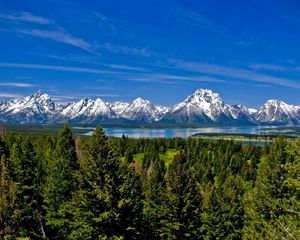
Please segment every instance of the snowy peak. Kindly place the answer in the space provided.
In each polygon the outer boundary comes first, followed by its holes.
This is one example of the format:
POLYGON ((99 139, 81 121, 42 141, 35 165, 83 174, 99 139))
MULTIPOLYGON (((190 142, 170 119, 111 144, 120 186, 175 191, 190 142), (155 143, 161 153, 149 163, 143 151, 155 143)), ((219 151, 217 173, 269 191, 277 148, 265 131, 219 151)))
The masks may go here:
POLYGON ((46 93, 45 93, 40 90, 39 91, 32 95, 24 98, 27 99, 32 99, 36 101, 47 101, 51 100, 50 96, 46 93))
POLYGON ((38 123, 48 121, 52 116, 56 115, 57 111, 56 109, 57 107, 55 103, 51 99, 49 95, 40 91, 24 98, 13 99, 6 103, 1 106, 0 115, 0 120, 5 122, 9 121, 10 122, 33 123, 38 123))
POLYGON ((214 99, 218 99, 222 100, 219 94, 212 91, 213 90, 205 89, 200 89, 196 90, 194 94, 190 95, 194 97, 199 97, 200 99, 204 99, 208 102, 209 102, 214 99))
POLYGON ((135 100, 133 100, 132 104, 137 105, 147 105, 151 104, 150 101, 143 99, 140 97, 136 98, 135 100))
POLYGON ((156 105, 156 108, 158 111, 162 116, 169 112, 170 110, 170 108, 168 107, 156 105))
POLYGON ((49 95, 41 91, 26 97, 14 99, 0 104, 0 122, 15 123, 55 123, 60 122, 83 123, 111 122, 118 123, 130 123, 150 123, 157 122, 165 124, 201 124, 205 123, 212 124, 300 124, 300 106, 290 105, 282 101, 270 99, 258 109, 249 109, 241 104, 231 105, 226 104, 219 94, 207 89, 198 89, 183 101, 171 108, 160 106, 156 106, 149 101, 139 97, 134 100, 130 103, 122 102, 108 103, 99 98, 94 100, 89 98, 84 98, 76 102, 72 102, 64 106, 53 101, 49 95))
POLYGON ((95 101, 89 98, 84 98, 86 99, 82 99, 78 102, 69 103, 61 113, 61 117, 65 119, 69 119, 73 121, 75 120, 82 121, 94 121, 99 118, 101 119, 110 118, 114 118, 115 114, 108 104, 99 98, 98 97, 95 101))
POLYGON ((148 122, 157 121, 161 119, 169 109, 170 108, 159 106, 157 106, 153 104, 148 100, 143 99, 139 97, 139 98, 134 99, 131 103, 123 102, 117 102, 110 104, 109 105, 114 112, 115 112, 118 117, 136 121, 144 121, 148 122))
POLYGON ((18 101, 16 102, 22 102, 24 107, 26 106, 30 107, 34 106, 38 106, 45 109, 47 111, 55 111, 55 103, 54 103, 49 95, 40 91, 38 91, 38 92, 34 94, 18 101))
POLYGON ((126 108, 130 105, 130 103, 118 101, 114 103, 109 104, 111 103, 108 103, 110 107, 117 115, 121 115, 126 108))
POLYGON ((149 101, 141 98, 137 98, 130 104, 125 108, 121 115, 124 118, 131 120, 140 121, 144 121, 149 122, 156 121, 160 119, 162 115, 161 112, 162 109, 157 107, 154 105, 149 101))
POLYGON ((206 89, 198 89, 195 93, 189 96, 184 101, 184 103, 189 104, 187 103, 193 104, 197 104, 205 107, 206 106, 210 104, 223 104, 223 101, 218 93, 215 93, 210 90, 206 89))
POLYGON ((229 113, 228 106, 224 104, 224 103, 219 94, 207 89, 198 89, 195 93, 189 96, 182 102, 178 104, 171 110, 171 114, 192 117, 199 119, 203 119, 204 122, 211 121, 213 122, 218 120, 221 117, 229 117, 229 113))
POLYGON ((240 104, 236 104, 238 105, 232 105, 230 108, 230 112, 233 118, 235 119, 239 119, 243 114, 249 116, 252 114, 250 113, 249 109, 244 106, 240 104))
POLYGON ((285 123, 299 123, 300 121, 299 107, 297 106, 289 105, 282 101, 272 99, 267 101, 264 105, 262 105, 255 115, 256 115, 256 120, 260 122, 266 122, 285 123))
POLYGON ((233 119, 241 123, 255 123, 256 121, 253 115, 256 111, 257 110, 250 109, 240 104, 235 104, 237 105, 232 105, 229 107, 229 111, 233 119))

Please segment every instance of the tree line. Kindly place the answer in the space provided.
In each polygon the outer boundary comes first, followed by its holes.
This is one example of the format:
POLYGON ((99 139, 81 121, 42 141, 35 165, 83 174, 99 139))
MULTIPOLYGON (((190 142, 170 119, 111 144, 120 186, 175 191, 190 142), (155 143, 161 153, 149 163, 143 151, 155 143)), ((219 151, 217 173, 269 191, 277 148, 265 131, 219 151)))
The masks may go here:
POLYGON ((56 135, 46 135, 34 137, 11 134, 0 139, 0 239, 177 239, 299 239, 300 233, 300 139, 292 140, 278 138, 269 146, 244 145, 231 141, 198 139, 194 138, 150 139, 108 138, 101 127, 97 127, 91 137, 75 139, 70 128, 66 126, 56 135), (167 155, 171 151, 175 154, 167 155))

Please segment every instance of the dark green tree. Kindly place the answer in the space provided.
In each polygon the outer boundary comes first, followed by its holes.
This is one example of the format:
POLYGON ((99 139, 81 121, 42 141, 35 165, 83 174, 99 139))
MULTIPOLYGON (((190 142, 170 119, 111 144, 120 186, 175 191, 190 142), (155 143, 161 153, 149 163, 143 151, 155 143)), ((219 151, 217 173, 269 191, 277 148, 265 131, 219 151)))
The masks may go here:
POLYGON ((243 218, 244 217, 243 196, 244 192, 243 187, 243 182, 241 177, 232 175, 228 176, 224 183, 220 185, 216 188, 214 187, 208 198, 203 210, 202 216, 202 220, 203 224, 201 228, 202 234, 205 239, 241 239, 243 226, 244 223, 243 218))
POLYGON ((199 239, 200 235, 201 219, 200 220, 201 208, 201 196, 197 180, 192 168, 188 167, 186 156, 184 152, 181 152, 175 156, 173 162, 169 166, 167 177, 167 192, 168 200, 167 219, 166 219, 164 229, 170 239, 199 239))
POLYGON ((165 178, 166 170, 164 161, 158 158, 153 164, 151 171, 146 181, 145 192, 146 199, 145 200, 144 213, 146 217, 147 223, 149 227, 149 238, 156 239, 160 238, 163 234, 162 227, 164 222, 166 218, 166 209, 167 211, 166 204, 167 199, 166 192, 166 182, 165 178))
POLYGON ((142 161, 142 166, 145 171, 152 170, 148 168, 152 167, 151 166, 151 164, 159 159, 159 153, 155 145, 153 143, 145 147, 144 155, 142 161))
POLYGON ((129 163, 133 162, 133 149, 131 147, 127 147, 129 148, 125 151, 124 156, 124 158, 125 162, 129 164, 129 163))
POLYGON ((54 237, 58 234, 64 234, 59 231, 64 231, 65 227, 64 225, 65 223, 60 211, 63 204, 71 199, 72 193, 75 189, 76 185, 76 172, 78 168, 78 163, 76 155, 75 147, 75 143, 71 129, 66 125, 65 125, 62 131, 59 132, 58 137, 53 154, 52 155, 48 162, 48 167, 46 181, 44 191, 44 199, 46 214, 46 221, 48 226, 48 233, 49 237, 54 236, 54 237))
POLYGON ((1 156, 3 155, 8 156, 8 149, 6 144, 2 137, 0 135, 0 156, 1 156))
POLYGON ((82 157, 80 164, 79 179, 80 187, 75 193, 72 200, 69 204, 69 210, 68 215, 71 220, 69 226, 70 231, 69 238, 74 239, 101 239, 117 237, 121 237, 123 232, 121 222, 120 210, 123 206, 120 201, 120 189, 122 185, 122 179, 120 171, 120 162, 114 150, 111 146, 102 128, 97 127, 92 135, 87 141, 83 148, 82 157))
POLYGON ((6 159, 4 155, 3 154, 0 160, 0 238, 3 239, 13 239, 13 237, 15 237, 14 231, 15 231, 14 227, 15 227, 14 219, 13 218, 16 208, 15 203, 16 205, 16 196, 17 188, 16 183, 12 180, 7 164, 6 159))
POLYGON ((37 161, 35 150, 33 145, 31 139, 27 138, 21 138, 20 141, 13 144, 10 153, 10 158, 13 178, 17 185, 17 199, 16 204, 18 211, 16 211, 14 216, 18 223, 16 232, 18 236, 23 237, 45 237, 44 224, 43 225, 41 203, 42 199, 41 194, 38 190, 40 189, 40 182, 38 177, 40 172, 39 165, 37 161))
POLYGON ((119 232, 118 236, 121 236, 125 239, 144 239, 145 235, 146 228, 145 223, 143 216, 143 203, 144 197, 141 179, 135 170, 135 169, 126 165, 122 165, 120 173, 122 183, 119 189, 120 193, 120 197, 118 203, 118 216, 119 214, 118 223, 119 232))
POLYGON ((245 213, 246 223, 244 229, 243 239, 297 239, 299 235, 299 201, 300 197, 299 188, 293 184, 299 181, 299 172, 295 174, 294 170, 299 164, 299 148, 300 144, 296 142, 290 145, 283 139, 277 139, 271 146, 267 152, 262 156, 259 166, 254 188, 249 191, 245 198, 245 213), (293 169, 289 168, 293 163, 293 169))

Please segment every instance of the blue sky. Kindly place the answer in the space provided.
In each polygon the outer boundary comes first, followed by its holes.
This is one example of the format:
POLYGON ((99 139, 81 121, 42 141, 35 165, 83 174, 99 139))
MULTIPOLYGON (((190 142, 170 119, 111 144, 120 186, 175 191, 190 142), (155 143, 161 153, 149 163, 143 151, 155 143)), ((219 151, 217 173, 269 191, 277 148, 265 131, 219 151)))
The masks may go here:
POLYGON ((74 101, 86 96, 94 98, 98 97, 111 102, 118 100, 129 101, 140 96, 158 104, 170 106, 177 103, 199 88, 208 88, 220 93, 226 103, 241 103, 249 107, 258 107, 270 98, 280 99, 291 104, 300 104, 300 0, 251 0, 247 1, 229 0, 127 0, 92 0, 88 1, 32 0, 25 1, 11 0, 0 2, 0 99, 25 96, 39 90, 45 91, 57 101, 62 102, 74 101))

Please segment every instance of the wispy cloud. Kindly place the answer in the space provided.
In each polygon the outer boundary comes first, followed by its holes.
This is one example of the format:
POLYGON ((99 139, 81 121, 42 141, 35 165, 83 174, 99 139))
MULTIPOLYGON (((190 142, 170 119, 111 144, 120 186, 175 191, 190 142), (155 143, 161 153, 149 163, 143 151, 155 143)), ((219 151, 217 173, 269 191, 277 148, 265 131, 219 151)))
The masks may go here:
POLYGON ((85 40, 81 38, 78 38, 64 31, 60 30, 44 30, 32 29, 28 30, 24 29, 18 29, 17 32, 28 35, 32 36, 37 37, 48 39, 53 41, 60 42, 77 47, 89 52, 93 52, 93 45, 85 40))
POLYGON ((292 69, 292 68, 287 67, 273 64, 251 64, 248 66, 252 69, 258 70, 262 70, 279 71, 288 71, 292 69))
POLYGON ((94 45, 82 38, 77 37, 66 31, 58 24, 54 21, 43 17, 34 15, 29 12, 20 12, 22 13, 4 14, 0 14, 0 19, 12 20, 19 22, 27 22, 45 25, 49 25, 48 27, 53 29, 47 30, 35 29, 31 28, 27 28, 28 27, 26 24, 26 28, 21 29, 18 28, 13 30, 20 34, 29 35, 29 36, 43 38, 57 42, 59 42, 73 46, 84 50, 88 52, 96 54, 94 50, 94 45))
POLYGON ((94 14, 98 22, 98 26, 102 29, 105 29, 103 30, 108 31, 114 34, 115 35, 116 35, 116 31, 115 26, 111 23, 110 19, 105 16, 104 15, 97 12, 94 13, 94 14))
POLYGON ((113 90, 114 88, 113 87, 101 86, 86 86, 85 89, 89 89, 92 90, 90 89, 95 90, 113 90))
POLYGON ((115 75, 120 74, 115 71, 109 71, 92 68, 85 68, 69 66, 51 65, 30 64, 17 63, 0 63, 0 67, 5 68, 17 68, 34 69, 51 70, 56 71, 75 72, 91 73, 100 74, 108 74, 115 75))
POLYGON ((136 66, 139 64, 135 63, 134 66, 123 64, 116 64, 102 63, 103 59, 101 57, 97 56, 93 56, 77 55, 72 54, 72 55, 63 56, 53 55, 43 55, 50 58, 51 58, 69 62, 77 62, 81 63, 97 65, 107 67, 113 69, 121 70, 138 71, 148 71, 150 70, 144 67, 136 66))
POLYGON ((110 64, 104 64, 104 65, 114 69, 126 70, 135 71, 147 71, 147 69, 142 67, 135 67, 126 65, 110 64))
POLYGON ((226 32, 226 28, 222 25, 217 23, 213 18, 209 17, 209 14, 204 9, 202 5, 201 1, 196 1, 192 3, 185 3, 182 1, 171 1, 171 4, 168 4, 166 10, 164 14, 167 15, 168 19, 171 19, 172 23, 168 28, 173 28, 176 33, 180 27, 185 31, 179 31, 182 33, 187 33, 193 28, 193 33, 198 32, 203 32, 202 38, 206 38, 212 35, 218 35, 218 36, 222 35, 222 39, 227 38, 226 32))
POLYGON ((175 4, 172 10, 173 10, 174 14, 171 17, 175 18, 177 21, 185 25, 196 27, 201 30, 210 33, 217 33, 222 32, 225 30, 210 19, 206 17, 198 11, 196 11, 193 9, 185 7, 184 4, 179 5, 175 4))
POLYGON ((100 97, 119 97, 119 95, 117 94, 90 94, 91 96, 100 97))
POLYGON ((0 86, 14 87, 23 88, 30 88, 36 86, 34 85, 29 83, 13 82, 7 82, 3 83, 0 83, 0 86))
POLYGON ((131 55, 147 57, 149 57, 153 55, 153 52, 152 52, 148 49, 144 47, 138 47, 140 46, 135 47, 131 47, 127 46, 117 45, 108 42, 106 43, 97 45, 97 48, 104 49, 110 52, 118 54, 131 55))
MULTIPOLYGON (((53 41, 62 43, 79 48, 95 55, 100 56, 101 54, 98 50, 103 50, 108 51, 112 53, 118 54, 139 56, 148 57, 152 56, 153 52, 146 47, 134 46, 119 45, 111 43, 112 42, 100 43, 86 40, 86 39, 76 36, 66 30, 58 23, 53 20, 49 19, 39 16, 34 15, 29 12, 23 12, 19 13, 5 14, 0 13, 0 19, 2 19, 19 22, 26 22, 47 25, 47 29, 41 29, 29 27, 26 25, 21 27, 19 26, 11 29, 8 27, 0 29, 2 31, 12 31, 23 35, 27 35, 33 37, 44 38, 53 41)), ((107 21, 105 17, 101 15, 96 13, 97 20, 103 23, 107 21)), ((114 33, 113 25, 109 25, 114 33)))
POLYGON ((129 81, 141 82, 150 83, 158 83, 170 85, 178 84, 178 82, 204 82, 221 83, 225 83, 227 82, 221 79, 203 75, 183 76, 182 75, 163 73, 144 73, 142 74, 132 74, 122 75, 122 79, 129 81))
POLYGON ((0 19, 4 19, 14 21, 27 22, 34 23, 38 24, 47 25, 54 23, 52 20, 39 16, 34 15, 29 12, 19 12, 21 13, 8 14, 4 14, 0 13, 0 19))
POLYGON ((5 98, 20 98, 24 96, 22 94, 10 93, 0 93, 0 97, 5 98))
POLYGON ((33 77, 31 76, 18 76, 15 78, 20 79, 33 79, 33 77))
POLYGON ((227 66, 209 64, 196 62, 175 61, 175 66, 182 69, 189 71, 203 73, 215 76, 219 76, 226 79, 227 78, 242 80, 246 80, 256 82, 260 82, 273 85, 286 86, 284 87, 299 88, 300 90, 300 84, 298 81, 279 77, 275 77, 271 75, 263 74, 252 71, 246 69, 227 66))
POLYGON ((87 64, 104 65, 99 63, 101 60, 101 56, 100 58, 99 53, 97 56, 87 55, 69 54, 61 55, 45 54, 41 56, 43 56, 51 58, 57 60, 61 60, 61 61, 81 63, 87 64))

